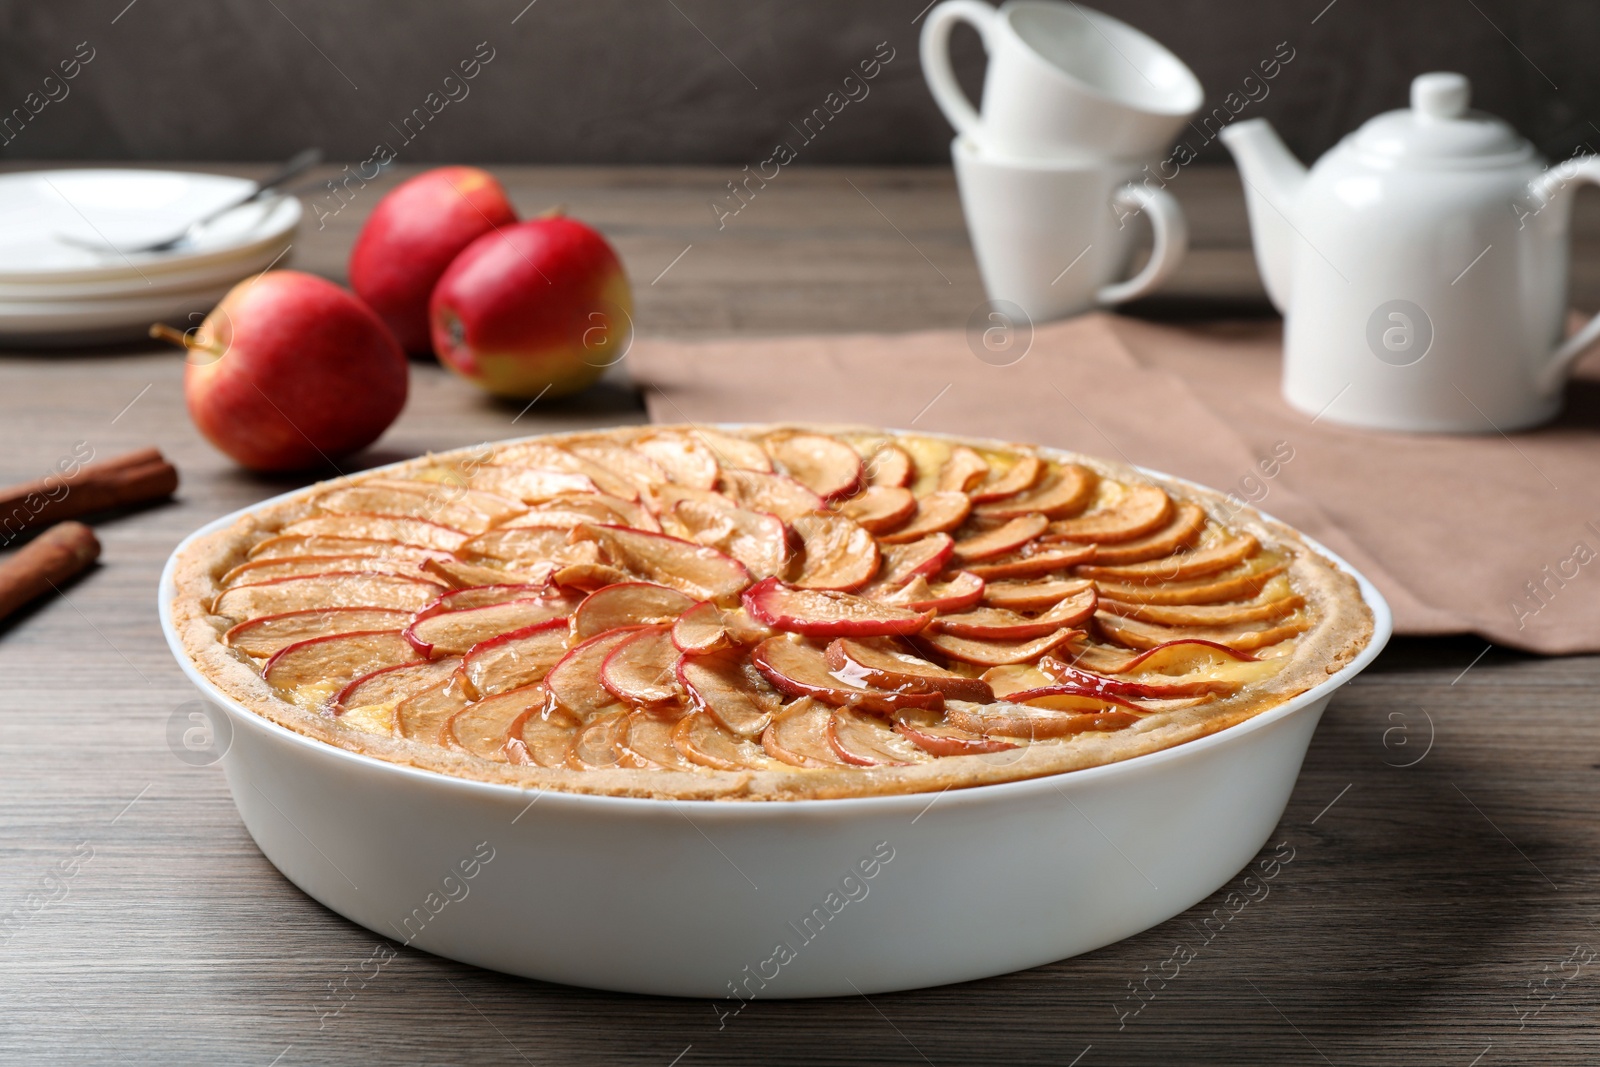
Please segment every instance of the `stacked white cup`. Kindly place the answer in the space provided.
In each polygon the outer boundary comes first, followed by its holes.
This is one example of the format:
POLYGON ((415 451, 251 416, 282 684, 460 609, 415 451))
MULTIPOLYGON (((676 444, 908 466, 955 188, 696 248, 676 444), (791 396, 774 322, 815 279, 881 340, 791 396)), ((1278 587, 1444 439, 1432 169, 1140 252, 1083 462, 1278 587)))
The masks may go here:
POLYGON ((997 9, 977 0, 945 0, 928 13, 921 37, 921 65, 936 101, 957 132, 952 151, 966 221, 990 302, 1009 302, 1038 322, 1133 299, 1157 288, 1178 264, 1187 248, 1187 226, 1179 206, 1166 190, 1145 183, 1145 169, 1162 158, 1179 130, 1201 107, 1204 91, 1190 68, 1154 39, 1107 15, 1059 0, 1009 0, 997 9), (981 113, 965 97, 950 66, 949 37, 957 21, 976 28, 989 57, 981 113), (1136 230, 1131 221, 1139 215, 1149 216, 1155 242, 1148 262, 1135 276, 1122 281, 1133 252, 1136 230))

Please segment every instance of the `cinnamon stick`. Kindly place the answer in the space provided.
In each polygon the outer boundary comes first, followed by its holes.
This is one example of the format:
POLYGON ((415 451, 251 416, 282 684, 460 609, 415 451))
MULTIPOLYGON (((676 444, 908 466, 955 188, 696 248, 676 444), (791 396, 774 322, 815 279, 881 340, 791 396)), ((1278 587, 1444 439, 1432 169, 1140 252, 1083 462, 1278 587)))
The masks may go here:
POLYGON ((31 542, 11 555, 0 560, 0 619, 42 594, 59 587, 93 563, 100 553, 100 545, 92 530, 82 523, 68 521, 53 526, 31 542))
POLYGON ((170 496, 178 486, 178 471, 153 447, 76 468, 72 473, 55 474, 0 490, 0 544, 7 544, 24 531, 96 512, 113 510, 170 496))

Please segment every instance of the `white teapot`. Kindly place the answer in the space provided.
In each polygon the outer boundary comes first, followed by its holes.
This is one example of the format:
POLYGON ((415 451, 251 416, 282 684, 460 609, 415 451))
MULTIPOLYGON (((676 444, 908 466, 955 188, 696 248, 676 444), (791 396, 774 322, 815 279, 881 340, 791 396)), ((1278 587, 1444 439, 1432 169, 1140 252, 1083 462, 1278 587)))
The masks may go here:
POLYGON ((1600 315, 1565 342, 1571 193, 1575 179, 1600 183, 1600 156, 1577 157, 1550 169, 1528 141, 1499 119, 1468 109, 1470 85, 1460 73, 1428 73, 1412 81, 1411 108, 1374 116, 1306 171, 1263 119, 1227 126, 1220 135, 1236 160, 1244 182, 1255 254, 1269 297, 1285 317, 1284 396, 1293 407, 1339 423, 1390 430, 1491 433, 1536 425, 1557 414, 1571 364, 1600 334, 1600 315))

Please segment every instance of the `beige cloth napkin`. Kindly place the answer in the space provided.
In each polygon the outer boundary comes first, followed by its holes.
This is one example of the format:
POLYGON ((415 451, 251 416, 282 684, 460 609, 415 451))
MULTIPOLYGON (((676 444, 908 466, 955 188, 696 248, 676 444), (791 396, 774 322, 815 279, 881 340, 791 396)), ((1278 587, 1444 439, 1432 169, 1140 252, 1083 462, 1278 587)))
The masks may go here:
POLYGON ((1600 652, 1600 359, 1590 357, 1570 387, 1567 411, 1556 424, 1535 432, 1504 436, 1418 436, 1353 430, 1294 411, 1279 398, 1280 324, 1251 322, 1175 328, 1103 313, 1039 327, 1024 358, 1006 367, 979 360, 964 332, 794 337, 693 343, 640 340, 630 354, 635 380, 645 389, 650 414, 657 422, 774 421, 856 422, 1012 439, 1123 459, 1236 494, 1320 540, 1376 582, 1394 609, 1397 633, 1416 635, 1474 633, 1501 644, 1545 654, 1600 652))

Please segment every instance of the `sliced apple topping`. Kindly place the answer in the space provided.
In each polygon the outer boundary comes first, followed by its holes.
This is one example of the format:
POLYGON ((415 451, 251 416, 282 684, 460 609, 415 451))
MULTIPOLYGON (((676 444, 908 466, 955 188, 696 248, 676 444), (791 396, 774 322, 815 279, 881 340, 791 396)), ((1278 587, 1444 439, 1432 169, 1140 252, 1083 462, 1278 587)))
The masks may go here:
POLYGON ((1166 492, 1156 485, 1125 487, 1119 498, 1107 508, 1092 510, 1075 518, 1055 520, 1049 527, 1049 538, 1087 543, 1108 544, 1133 541, 1167 525, 1173 514, 1173 502, 1166 492))
POLYGON ((725 729, 740 737, 755 737, 764 730, 781 704, 781 697, 757 668, 748 662, 741 651, 733 650, 700 655, 682 655, 675 664, 676 678, 696 708, 709 714, 725 729))
POLYGON ((986 586, 984 580, 968 572, 955 572, 948 581, 931 583, 919 574, 898 588, 872 592, 872 598, 882 602, 897 605, 916 612, 935 611, 942 613, 958 613, 973 607, 983 598, 986 586))
POLYGON ((604 493, 632 501, 639 500, 639 488, 606 466, 596 463, 562 447, 542 442, 524 442, 505 447, 498 451, 491 464, 495 466, 524 467, 580 474, 586 476, 604 493))
POLYGON ((930 756, 879 717, 862 713, 849 708, 839 708, 834 711, 827 728, 827 738, 834 751, 845 763, 856 766, 902 766, 927 761, 930 756))
POLYGON ((1014 703, 1003 702, 987 705, 952 705, 947 712, 948 721, 959 728, 976 733, 1034 740, 1063 737, 1086 732, 1103 732, 1119 730, 1138 722, 1140 715, 1107 706, 1104 711, 1081 713, 1014 703))
POLYGON ((1031 617, 1001 608, 979 608, 965 612, 940 615, 932 625, 933 629, 953 636, 988 640, 1016 641, 1046 636, 1063 627, 1079 627, 1094 616, 1098 600, 1094 588, 1089 588, 1074 596, 1063 599, 1041 614, 1031 617))
POLYGON ((625 757, 620 748, 620 743, 627 728, 629 712, 625 707, 615 707, 586 724, 578 731, 567 757, 567 765, 573 769, 587 770, 637 766, 637 761, 625 757))
POLYGON ((371 482, 335 488, 316 497, 313 503, 323 511, 339 515, 362 514, 380 514, 432 522, 469 533, 479 533, 493 525, 498 519, 508 517, 520 510, 514 502, 488 494, 481 494, 499 502, 490 512, 480 511, 473 503, 454 500, 455 495, 474 492, 466 489, 414 481, 375 480, 371 482))
POLYGON ((763 441, 768 453, 785 472, 825 501, 840 499, 853 495, 862 487, 864 478, 863 463, 853 448, 830 437, 807 433, 770 435, 763 441))
POLYGON ((678 654, 671 642, 669 626, 649 626, 636 629, 608 653, 601 664, 600 682, 615 698, 636 707, 656 705, 680 699, 683 693, 674 670, 678 654))
POLYGON ((690 434, 676 431, 663 431, 648 434, 635 440, 632 446, 659 466, 676 485, 692 489, 710 490, 716 487, 720 469, 715 454, 704 441, 690 434))
POLYGON ((470 537, 466 533, 435 522, 401 516, 374 514, 315 515, 293 522, 282 529, 279 534, 288 536, 329 537, 381 540, 413 546, 453 552, 470 537))
POLYGON ((935 491, 919 498, 916 512, 908 523, 891 533, 880 535, 880 540, 888 544, 898 544, 912 542, 930 534, 945 533, 956 529, 966 520, 972 509, 971 501, 965 493, 935 491))
POLYGON ((610 585, 621 584, 633 580, 633 575, 607 564, 589 563, 564 565, 552 573, 552 582, 558 586, 584 593, 591 593, 610 585))
POLYGON ((957 564, 966 564, 1016 552, 1039 536, 1051 523, 1043 515, 1028 515, 1009 520, 998 526, 956 541, 953 550, 957 564))
POLYGON ((417 610, 442 590, 439 584, 424 578, 352 573, 327 573, 276 579, 261 583, 236 586, 220 594, 213 604, 212 613, 221 617, 242 620, 313 609, 360 607, 417 610))
POLYGON ((1096 578, 1096 584, 1103 597, 1120 602, 1139 604, 1201 604, 1240 600, 1255 597, 1274 579, 1287 570, 1287 562, 1273 555, 1262 553, 1233 568, 1190 581, 1175 581, 1158 584, 1116 582, 1096 578))
POLYGON ((848 766, 834 749, 827 736, 832 720, 832 709, 826 705, 803 697, 786 706, 776 715, 761 737, 762 748, 769 757, 782 763, 800 767, 815 768, 848 766))
POLYGON ((915 633, 925 628, 932 617, 932 612, 915 612, 838 591, 797 589, 772 579, 766 579, 745 591, 743 605, 756 620, 775 629, 816 637, 856 636, 860 637, 901 635, 915 633))
POLYGON ((458 553, 466 562, 493 561, 512 568, 529 569, 551 563, 558 565, 600 562, 596 547, 586 542, 572 543, 568 536, 575 527, 511 527, 492 530, 472 538, 462 545, 458 553))
POLYGON ((443 732, 450 719, 467 707, 470 702, 467 682, 462 674, 458 671, 443 681, 399 701, 395 708, 395 731, 399 736, 424 743, 438 745, 444 743, 443 732))
MULTIPOLYGON (((1201 538, 1207 524, 1206 512, 1196 504, 1185 502, 1176 504, 1170 519, 1166 525, 1142 537, 1113 544, 1097 543, 1094 560, 1097 564, 1114 565, 1137 563, 1169 556, 1192 545, 1201 538)), ((1046 540, 1052 536, 1047 533, 1046 540)))
POLYGON ((675 646, 683 653, 702 654, 721 650, 737 645, 751 645, 773 635, 772 629, 754 618, 744 607, 723 608, 710 601, 702 601, 684 612, 673 624, 672 636, 675 646))
POLYGON ((751 511, 734 505, 720 506, 701 501, 680 500, 668 514, 678 527, 674 535, 721 551, 742 563, 757 579, 782 574, 791 560, 786 527, 775 515, 751 511))
POLYGON ((419 618, 450 612, 495 605, 520 600, 535 599, 548 594, 548 583, 496 583, 451 590, 443 593, 418 613, 419 618))
POLYGON ((1048 610, 1061 601, 1077 597, 1095 589, 1095 583, 1089 580, 1060 578, 1035 581, 989 581, 983 591, 982 602, 990 606, 1019 612, 1048 610))
POLYGON ((589 524, 575 528, 571 536, 597 543, 607 562, 654 582, 680 590, 698 599, 721 600, 735 596, 753 581, 745 565, 718 550, 667 536, 615 526, 589 524))
MULTIPOLYGON (((1057 684, 1061 679, 1041 669, 1039 665, 1030 663, 991 667, 982 674, 982 679, 990 685, 996 699, 1009 699, 1012 694, 1028 690, 1042 688, 1057 684)), ((1051 656, 1041 657, 1041 663, 1051 656)))
POLYGON ((685 716, 676 723, 673 733, 674 744, 685 757, 697 765, 722 770, 740 770, 766 767, 771 759, 759 745, 724 729, 709 713, 696 711, 685 716))
POLYGON ((723 493, 741 507, 751 511, 773 514, 786 523, 800 516, 823 510, 825 506, 823 499, 801 483, 784 475, 741 470, 724 469, 719 483, 723 493))
POLYGON ((1028 578, 1059 572, 1085 563, 1095 558, 1096 546, 1075 544, 1063 542, 1047 544, 1042 542, 1033 542, 1018 551, 967 565, 968 570, 988 580, 1028 578))
POLYGON ((361 538, 302 534, 274 536, 257 544, 248 552, 248 560, 255 562, 297 557, 362 556, 398 563, 408 562, 415 566, 428 559, 450 557, 449 551, 401 544, 395 541, 361 538))
POLYGON ((895 445, 886 443, 876 447, 864 461, 864 472, 870 486, 904 488, 910 485, 914 477, 914 466, 910 456, 902 449, 895 445))
POLYGON ((890 531, 908 521, 917 510, 917 500, 906 488, 874 485, 866 488, 863 492, 838 504, 838 513, 856 522, 871 533, 878 534, 890 531))
POLYGON ((498 635, 474 645, 461 661, 461 668, 474 693, 481 698, 541 682, 566 653, 568 632, 566 619, 556 618, 498 635))
POLYGON ((1102 610, 1094 616, 1098 628, 1109 640, 1127 647, 1139 649, 1152 649, 1175 640, 1192 639, 1211 641, 1244 651, 1265 648, 1302 633, 1311 626, 1309 620, 1302 616, 1231 627, 1167 627, 1119 617, 1102 610))
POLYGON ((976 451, 966 446, 957 446, 952 449, 939 470, 937 484, 938 491, 965 492, 983 482, 990 473, 990 463, 976 451))
POLYGON ((1083 567, 1080 573, 1087 577, 1134 584, 1157 584, 1191 580, 1224 571, 1254 556, 1261 546, 1253 535, 1241 535, 1221 538, 1208 545, 1160 559, 1138 563, 1112 566, 1094 565, 1083 567))
POLYGON ((1130 699, 1166 699, 1210 695, 1230 695, 1247 684, 1272 676, 1280 665, 1271 661, 1222 657, 1226 661, 1218 664, 1208 658, 1188 670, 1142 672, 1127 676, 1098 674, 1047 655, 1040 659, 1039 668, 1059 682, 1076 686, 1094 693, 1130 699))
POLYGON ((1009 519, 1038 513, 1052 519, 1075 516, 1093 500, 1099 477, 1084 467, 1074 464, 1054 465, 1038 484, 1030 490, 976 506, 978 516, 990 519, 1009 519))
POLYGON ((345 683, 376 670, 409 662, 417 656, 398 630, 371 632, 355 632, 316 637, 287 646, 270 657, 262 667, 262 678, 274 688, 292 695, 304 687, 317 686, 324 690, 314 704, 334 696, 345 683))
POLYGON ((627 723, 617 741, 618 750, 624 761, 635 766, 682 771, 695 770, 700 766, 680 751, 674 740, 678 716, 662 716, 653 711, 640 709, 628 716, 627 723))
POLYGON ((636 489, 641 497, 646 497, 660 487, 668 483, 669 477, 663 469, 647 456, 630 448, 608 443, 604 444, 573 444, 570 449, 576 454, 613 472, 636 489))
POLYGON ((770 459, 764 449, 757 443, 713 430, 697 427, 686 432, 691 436, 706 446, 724 470, 733 469, 770 473, 773 469, 770 459))
POLYGON ((894 729, 923 751, 937 757, 984 754, 1018 748, 1016 743, 986 737, 981 734, 947 724, 945 714, 917 709, 902 709, 893 715, 894 729))
POLYGON ((258 617, 235 625, 223 634, 223 641, 229 647, 255 658, 267 657, 291 645, 314 638, 361 631, 397 631, 403 629, 411 615, 405 610, 349 607, 308 609, 258 617))
POLYGON ((628 525, 618 513, 609 508, 598 504, 587 508, 549 507, 533 509, 498 528, 499 530, 522 529, 550 529, 569 530, 576 526, 589 522, 598 522, 623 525, 628 525))
MULTIPOLYGON (((663 515, 671 513, 680 501, 689 501, 721 508, 734 508, 738 506, 731 498, 713 489, 700 489, 671 484, 667 484, 656 491, 655 500, 658 512, 663 515)), ((664 527, 662 531, 677 536, 685 536, 675 530, 664 527)))
POLYGON ((1294 592, 1281 575, 1272 579, 1255 598, 1243 601, 1192 605, 1158 605, 1131 603, 1108 599, 1101 600, 1102 608, 1113 614, 1160 625, 1181 626, 1224 626, 1284 618, 1305 605, 1305 599, 1294 592))
POLYGON ((1063 627, 1048 635, 1024 642, 996 642, 957 637, 941 633, 926 633, 918 637, 918 642, 949 658, 983 666, 994 666, 1030 662, 1059 645, 1080 635, 1081 631, 1063 627))
POLYGON ((935 533, 904 544, 890 545, 882 548, 882 565, 874 587, 892 589, 900 586, 919 576, 933 577, 944 569, 953 556, 954 541, 948 534, 935 533))
POLYGON ((947 670, 898 648, 888 639, 856 639, 840 638, 829 643, 823 657, 835 677, 852 683, 900 692, 939 693, 949 699, 968 700, 982 703, 993 699, 992 691, 986 682, 947 670))
POLYGON ((768 639, 757 646, 751 656, 751 662, 778 691, 793 697, 807 696, 834 706, 852 706, 886 714, 900 707, 916 707, 936 709, 943 705, 943 696, 937 692, 913 692, 881 690, 847 681, 831 670, 822 651, 812 646, 783 636, 768 639))
POLYGON ((529 504, 541 503, 564 494, 598 494, 600 488, 586 475, 572 471, 540 469, 529 467, 483 465, 474 470, 469 477, 469 483, 473 488, 491 492, 529 504))
POLYGON ((878 573, 880 562, 879 549, 871 534, 848 518, 825 515, 804 515, 793 519, 793 527, 805 547, 798 573, 790 583, 799 588, 849 591, 858 589, 878 573))
POLYGON ((548 672, 544 684, 556 704, 570 712, 586 723, 605 712, 615 709, 618 704, 617 697, 601 683, 601 670, 606 657, 618 646, 640 632, 641 628, 625 628, 608 632, 589 639, 571 648, 548 672))
POLYGON ((565 596, 540 596, 458 610, 422 611, 406 629, 405 636, 419 655, 435 658, 444 655, 461 655, 481 642, 508 632, 571 616, 575 606, 573 598, 565 596))
POLYGON ((649 582, 624 582, 603 587, 591 593, 581 602, 572 616, 571 629, 573 636, 581 640, 624 626, 655 625, 671 624, 697 602, 692 597, 675 589, 649 582))
POLYGON ((223 588, 238 584, 254 584, 278 578, 313 575, 332 572, 376 574, 397 574, 409 577, 417 575, 419 563, 415 561, 393 560, 378 556, 349 556, 334 556, 285 557, 250 561, 233 568, 218 581, 223 588))
POLYGON ((1009 465, 998 471, 991 467, 988 477, 977 485, 969 488, 968 493, 975 504, 1002 500, 1031 489, 1045 472, 1046 466, 1036 455, 1028 452, 1016 452, 1009 465))
POLYGON ((451 588, 462 589, 485 586, 516 585, 543 587, 549 584, 556 569, 555 564, 547 562, 537 563, 525 569, 513 569, 497 566, 487 566, 482 563, 467 563, 454 559, 427 559, 419 567, 428 577, 438 579, 451 588))
POLYGON ((553 768, 569 767, 568 757, 580 728, 577 718, 564 710, 547 705, 543 708, 531 707, 508 728, 508 739, 504 750, 510 762, 553 768))
POLYGON ((447 746, 496 762, 511 762, 507 750, 511 727, 532 709, 543 707, 546 696, 541 686, 532 685, 512 690, 472 703, 452 717, 441 733, 447 746))
POLYGON ((329 702, 329 710, 335 715, 341 715, 353 709, 378 705, 391 705, 449 679, 462 662, 453 658, 436 660, 417 660, 379 669, 353 679, 329 702))

